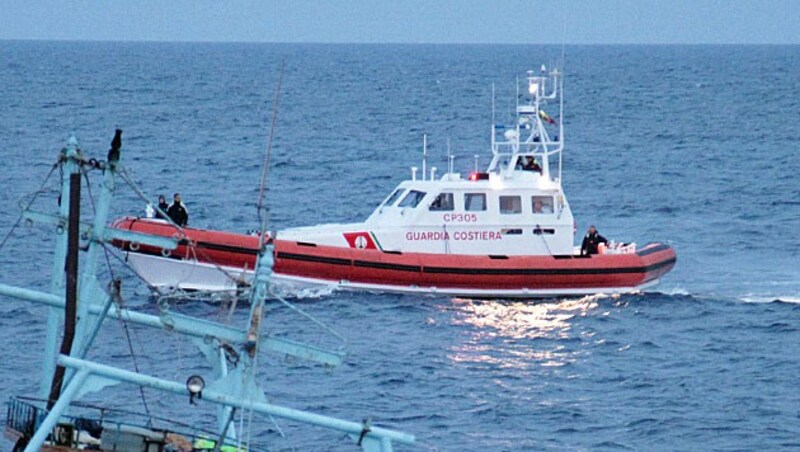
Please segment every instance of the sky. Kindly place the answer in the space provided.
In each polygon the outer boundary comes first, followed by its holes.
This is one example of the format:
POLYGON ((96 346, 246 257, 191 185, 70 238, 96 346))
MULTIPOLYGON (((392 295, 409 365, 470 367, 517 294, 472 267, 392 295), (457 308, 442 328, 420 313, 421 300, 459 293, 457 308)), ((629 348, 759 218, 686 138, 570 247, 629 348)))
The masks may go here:
POLYGON ((137 41, 286 42, 335 43, 598 44, 800 44, 800 0, 395 0, 10 0, 0 0, 0 39, 137 41))

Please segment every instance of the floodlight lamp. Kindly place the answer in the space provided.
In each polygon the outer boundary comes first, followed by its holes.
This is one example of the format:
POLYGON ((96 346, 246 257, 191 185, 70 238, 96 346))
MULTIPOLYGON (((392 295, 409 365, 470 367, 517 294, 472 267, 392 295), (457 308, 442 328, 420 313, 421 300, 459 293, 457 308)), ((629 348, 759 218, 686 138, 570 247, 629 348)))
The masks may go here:
POLYGON ((186 382, 186 386, 190 396, 190 404, 196 404, 194 398, 202 399, 202 392, 204 388, 205 384, 203 378, 198 375, 193 375, 188 378, 186 382))

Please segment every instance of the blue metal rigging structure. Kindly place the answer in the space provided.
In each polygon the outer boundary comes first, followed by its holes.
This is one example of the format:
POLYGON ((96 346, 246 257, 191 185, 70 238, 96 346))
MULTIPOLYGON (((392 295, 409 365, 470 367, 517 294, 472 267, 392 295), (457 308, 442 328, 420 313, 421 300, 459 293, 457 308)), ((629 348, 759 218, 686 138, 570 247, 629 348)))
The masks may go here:
POLYGON ((88 393, 99 391, 111 384, 125 383, 183 395, 199 389, 203 402, 217 404, 217 451, 222 444, 242 444, 231 424, 237 409, 345 432, 366 452, 390 452, 394 443, 413 444, 414 436, 372 425, 369 421, 355 422, 314 414, 269 403, 256 381, 256 369, 259 352, 265 349, 335 367, 343 361, 343 354, 261 333, 265 302, 268 298, 273 261, 272 245, 264 244, 259 254, 256 275, 250 295, 250 310, 246 327, 240 328, 172 312, 168 306, 161 306, 160 315, 148 314, 125 308, 119 303, 119 284, 112 282, 106 289, 97 279, 97 259, 105 246, 116 239, 173 250, 177 247, 179 235, 174 238, 159 237, 108 228, 108 216, 115 189, 115 179, 120 169, 121 131, 117 131, 107 161, 84 158, 76 137, 70 137, 59 158, 62 174, 82 176, 82 167, 102 170, 103 178, 92 222, 83 222, 69 216, 71 197, 81 194, 69 182, 75 177, 63 177, 59 213, 54 215, 25 208, 21 217, 27 221, 53 226, 56 232, 56 245, 50 291, 44 292, 0 284, 0 294, 48 306, 47 324, 43 368, 40 383, 40 398, 49 401, 48 409, 39 411, 33 435, 26 439, 25 452, 37 451, 53 441, 55 429, 66 418, 70 405, 88 393), (183 383, 141 374, 89 360, 87 355, 105 321, 109 318, 173 332, 191 339, 200 349, 214 370, 213 380, 207 385, 200 379, 183 383), (87 245, 80 274, 66 276, 77 278, 74 336, 68 353, 59 353, 57 345, 69 297, 65 295, 65 263, 68 259, 68 241, 70 234, 80 235, 87 245), (63 390, 54 391, 53 378, 59 367, 63 368, 63 390), (239 361, 232 369, 225 354, 232 348, 238 353, 239 361))

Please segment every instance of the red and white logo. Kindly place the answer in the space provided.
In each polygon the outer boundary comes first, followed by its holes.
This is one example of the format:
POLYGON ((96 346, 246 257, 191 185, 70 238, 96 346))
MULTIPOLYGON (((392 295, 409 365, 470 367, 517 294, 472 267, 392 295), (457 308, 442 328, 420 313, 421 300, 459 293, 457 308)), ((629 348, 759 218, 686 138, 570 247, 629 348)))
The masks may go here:
POLYGON ((351 248, 364 249, 377 249, 375 242, 371 236, 368 232, 354 232, 350 233, 345 233, 343 234, 347 242, 351 248))

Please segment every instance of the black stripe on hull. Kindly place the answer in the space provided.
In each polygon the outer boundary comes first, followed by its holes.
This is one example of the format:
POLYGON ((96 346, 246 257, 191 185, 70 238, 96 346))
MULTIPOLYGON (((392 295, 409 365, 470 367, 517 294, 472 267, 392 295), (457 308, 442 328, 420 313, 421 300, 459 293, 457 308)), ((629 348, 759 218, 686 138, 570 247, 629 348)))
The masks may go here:
POLYGON ((655 253, 665 250, 670 249, 670 246, 663 244, 659 244, 659 245, 654 247, 645 249, 640 251, 635 252, 638 256, 642 257, 655 253))
POLYGON ((241 247, 237 246, 217 244, 208 242, 195 242, 195 247, 202 249, 208 249, 218 251, 228 252, 238 254, 243 254, 255 256, 259 254, 259 249, 241 247))
MULTIPOLYGON (((213 250, 253 256, 257 256, 259 253, 257 249, 248 248, 226 245, 222 245, 204 242, 195 242, 194 245, 195 249, 200 250, 213 250)), ((181 256, 173 254, 170 256, 163 256, 161 252, 157 251, 152 251, 148 249, 142 248, 135 250, 131 249, 130 243, 127 243, 121 248, 125 251, 149 255, 167 257, 179 259, 183 258, 181 256)), ((179 245, 190 246, 188 241, 186 239, 179 241, 179 245)), ((175 253, 174 249, 171 253, 175 253)))
POLYGON ((376 262, 356 260, 354 263, 356 267, 374 268, 381 269, 403 271, 419 273, 423 269, 419 266, 400 264, 385 263, 381 262, 376 262))
POLYGON ((528 268, 506 269, 453 268, 447 267, 423 267, 423 273, 440 274, 481 275, 597 275, 626 274, 645 273, 660 269, 665 266, 674 264, 676 260, 674 258, 647 266, 639 267, 601 268, 569 269, 544 269, 528 268))
POLYGON ((277 252, 277 259, 286 259, 303 261, 308 262, 314 262, 331 264, 336 265, 352 265, 352 261, 348 259, 327 257, 310 255, 284 252, 277 252))

